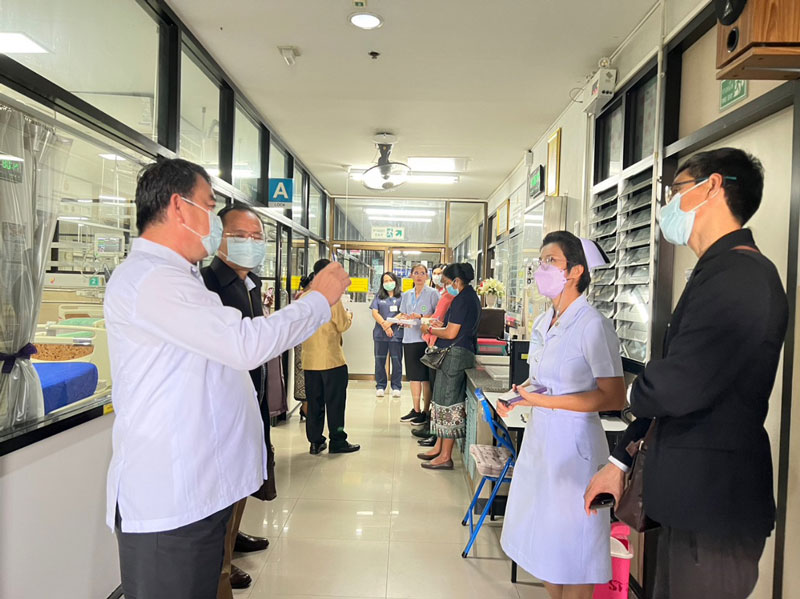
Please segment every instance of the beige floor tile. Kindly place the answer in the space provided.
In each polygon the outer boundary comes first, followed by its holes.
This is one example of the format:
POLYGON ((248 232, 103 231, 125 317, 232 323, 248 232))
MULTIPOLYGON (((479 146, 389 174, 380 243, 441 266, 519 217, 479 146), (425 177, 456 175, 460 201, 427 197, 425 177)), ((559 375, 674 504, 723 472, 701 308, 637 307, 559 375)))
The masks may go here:
POLYGON ((312 595, 338 597, 385 597, 389 543, 368 541, 344 541, 282 538, 277 541, 264 568, 254 586, 251 598, 256 599, 286 595, 312 595))
POLYGON ((368 469, 357 470, 325 471, 315 472, 308 481, 301 495, 305 499, 363 500, 382 501, 392 501, 393 475, 389 471, 379 472, 368 469))
POLYGON ((540 583, 528 582, 519 582, 515 585, 520 599, 549 599, 548 593, 540 583))
POLYGON ((463 506, 465 511, 471 499, 460 463, 457 463, 453 471, 429 471, 421 468, 419 460, 398 466, 395 471, 392 500, 402 502, 424 502, 430 498, 441 504, 463 506))
POLYGON ((241 531, 254 536, 265 537, 272 541, 281 535, 283 528, 291 513, 297 500, 293 498, 280 496, 272 501, 262 501, 249 496, 240 527, 241 531))
POLYGON ((474 598, 489 599, 518 599, 517 589, 510 581, 510 563, 498 548, 476 547, 474 556, 465 559, 460 556, 464 548, 459 544, 439 544, 412 542, 392 542, 390 546, 387 597, 394 599, 407 599, 421 597, 432 599, 474 598))
POLYGON ((283 529, 283 537, 294 539, 389 541, 391 503, 371 501, 338 501, 332 500, 298 499, 291 516, 283 529))
MULTIPOLYGON (((391 520, 391 541, 430 543, 440 543, 461 544, 465 548, 470 536, 468 527, 460 525, 466 511, 466 506, 441 504, 434 501, 423 503, 393 502, 391 520)), ((486 521, 480 531, 475 544, 499 547, 499 532, 501 523, 486 521)))

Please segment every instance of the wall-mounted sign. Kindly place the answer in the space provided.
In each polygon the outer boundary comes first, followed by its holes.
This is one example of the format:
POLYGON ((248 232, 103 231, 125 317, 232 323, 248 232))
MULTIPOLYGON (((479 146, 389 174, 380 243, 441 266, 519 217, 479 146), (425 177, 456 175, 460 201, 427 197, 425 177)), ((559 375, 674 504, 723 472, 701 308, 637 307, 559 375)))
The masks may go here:
POLYGON ((532 170, 529 187, 529 197, 533 198, 545 192, 545 168, 542 164, 532 170))
POLYGON ((348 288, 347 291, 351 293, 367 293, 369 290, 369 278, 351 278, 351 284, 348 288))
POLYGON ((291 208, 294 189, 293 190, 294 183, 293 179, 285 178, 270 178, 268 188, 268 207, 291 208))
POLYGON ((374 240, 405 240, 405 229, 402 227, 372 227, 371 238, 374 240))
POLYGON ((735 104, 746 98, 748 94, 748 80, 722 80, 720 88, 720 111, 724 111, 735 104))
POLYGON ((22 179, 23 166, 24 160, 13 156, 3 155, 0 158, 0 179, 16 183, 20 183, 22 179))

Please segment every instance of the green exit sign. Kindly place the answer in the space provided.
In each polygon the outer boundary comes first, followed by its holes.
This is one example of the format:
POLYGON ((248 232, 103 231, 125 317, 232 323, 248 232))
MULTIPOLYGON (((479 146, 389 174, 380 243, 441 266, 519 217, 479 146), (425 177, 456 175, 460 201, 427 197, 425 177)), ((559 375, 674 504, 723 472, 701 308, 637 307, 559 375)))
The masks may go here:
POLYGON ((720 111, 724 111, 747 97, 748 93, 748 80, 722 80, 720 88, 720 111))
POLYGON ((532 171, 531 175, 529 191, 529 196, 534 197, 544 193, 544 166, 540 165, 532 171))
POLYGON ((89 286, 92 287, 99 287, 100 285, 100 277, 96 276, 93 276, 89 278, 89 286))
POLYGON ((17 183, 21 182, 22 180, 23 160, 7 156, 5 157, 0 157, 0 179, 17 183))

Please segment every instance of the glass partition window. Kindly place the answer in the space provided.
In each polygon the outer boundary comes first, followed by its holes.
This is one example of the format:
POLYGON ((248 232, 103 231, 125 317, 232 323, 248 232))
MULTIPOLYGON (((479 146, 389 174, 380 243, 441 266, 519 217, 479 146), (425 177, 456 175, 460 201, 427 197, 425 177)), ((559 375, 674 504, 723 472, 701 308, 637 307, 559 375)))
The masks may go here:
POLYGON ((308 263, 310 267, 318 260, 323 258, 330 259, 326 245, 313 240, 309 240, 308 263))
POLYGON ((190 54, 185 49, 182 54, 181 73, 180 140, 180 153, 181 157, 201 165, 212 175, 219 176, 219 87, 201 69, 190 54))
POLYGON ((597 137, 598 141, 596 171, 596 182, 602 181, 612 176, 618 175, 622 169, 622 150, 624 126, 624 116, 622 104, 597 120, 597 137))
POLYGON ((294 222, 302 226, 305 226, 305 215, 303 183, 305 175, 300 168, 295 167, 294 172, 294 188, 292 202, 292 218, 294 222))
POLYGON ((260 134, 259 127, 237 106, 235 111, 234 134, 233 177, 233 185, 244 193, 253 201, 257 198, 260 175, 260 134))
POLYGON ((647 81, 632 94, 632 116, 633 136, 630 160, 632 165, 652 154, 654 147, 656 120, 656 76, 647 81))
POLYGON ((75 0, 68 2, 53 2, 49 0, 9 0, 2 3, 2 28, 4 32, 14 32, 19 50, 7 53, 15 60, 149 138, 156 139, 156 108, 157 56, 159 45, 159 26, 134 0, 121 0, 113 2, 99 2, 92 0, 75 0))
POLYGON ((264 223, 266 244, 266 254, 260 275, 264 278, 275 278, 277 271, 277 225, 272 221, 262 217, 262 222, 264 223))
POLYGON ((270 146, 269 165, 269 169, 268 178, 286 178, 287 162, 287 156, 286 152, 274 143, 271 142, 270 146))
POLYGON ((320 188, 312 184, 310 188, 309 211, 309 215, 308 228, 314 233, 324 238, 326 235, 324 230, 325 200, 325 195, 320 188))
POLYGON ((485 204, 481 203, 453 202, 450 205, 449 243, 454 250, 454 260, 460 262, 469 262, 477 271, 477 261, 483 244, 479 241, 482 236, 485 208, 485 204))
POLYGON ((134 195, 138 172, 150 159, 127 150, 65 118, 54 122, 51 111, 32 106, 23 112, 12 106, 5 87, 0 92, 0 235, 0 353, 14 354, 31 341, 38 351, 29 361, 19 361, 10 375, 0 380, 0 441, 108 401, 112 385, 103 312, 104 288, 114 269, 124 260, 136 235, 134 195), (77 377, 80 370, 80 384, 63 384, 59 376, 77 377), (23 289, 34 289, 34 295, 22 293, 23 289))
POLYGON ((346 241, 367 241, 396 243, 419 243, 440 244, 444 243, 445 224, 445 201, 429 200, 352 199, 340 199, 336 201, 335 224, 335 239, 346 241))

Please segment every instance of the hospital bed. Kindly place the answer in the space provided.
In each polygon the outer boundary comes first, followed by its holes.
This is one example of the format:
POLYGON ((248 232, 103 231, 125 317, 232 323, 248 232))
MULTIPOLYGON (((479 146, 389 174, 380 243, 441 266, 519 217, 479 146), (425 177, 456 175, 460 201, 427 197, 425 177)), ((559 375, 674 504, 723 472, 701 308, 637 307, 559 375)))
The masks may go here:
MULTIPOLYGON (((39 353, 34 355, 31 360, 41 380, 46 414, 50 414, 81 404, 88 403, 109 393, 111 389, 111 378, 107 334, 101 312, 99 317, 66 318, 57 323, 51 322, 38 326, 34 341, 39 353)), ((87 315, 87 309, 95 307, 82 305, 78 311, 70 311, 70 307, 62 306, 65 316, 76 313, 87 315)))

